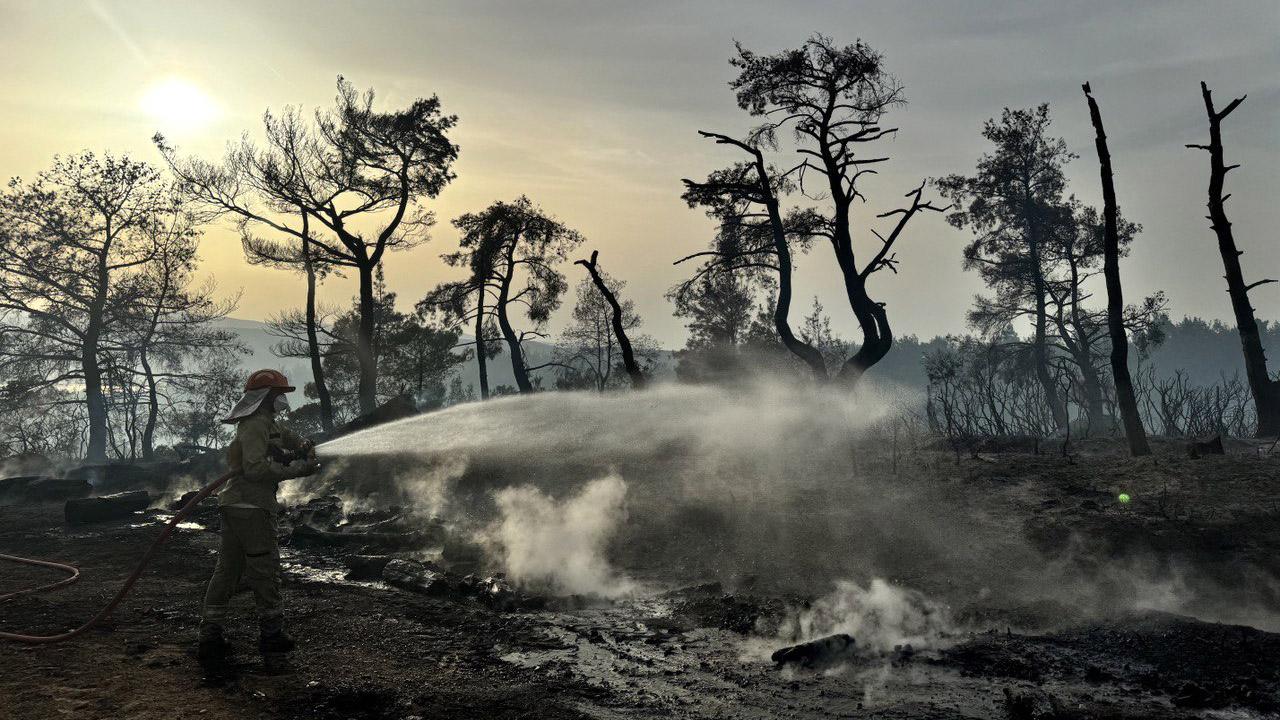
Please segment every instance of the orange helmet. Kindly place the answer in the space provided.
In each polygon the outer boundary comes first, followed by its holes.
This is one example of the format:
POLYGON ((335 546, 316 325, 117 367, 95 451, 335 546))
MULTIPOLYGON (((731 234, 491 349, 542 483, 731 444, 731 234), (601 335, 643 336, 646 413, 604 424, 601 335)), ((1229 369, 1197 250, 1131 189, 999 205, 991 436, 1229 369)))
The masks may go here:
POLYGON ((296 390, 294 386, 290 385, 287 379, 281 372, 271 369, 264 369, 253 372, 249 377, 245 386, 245 392, 268 388, 278 389, 284 392, 290 392, 296 390))

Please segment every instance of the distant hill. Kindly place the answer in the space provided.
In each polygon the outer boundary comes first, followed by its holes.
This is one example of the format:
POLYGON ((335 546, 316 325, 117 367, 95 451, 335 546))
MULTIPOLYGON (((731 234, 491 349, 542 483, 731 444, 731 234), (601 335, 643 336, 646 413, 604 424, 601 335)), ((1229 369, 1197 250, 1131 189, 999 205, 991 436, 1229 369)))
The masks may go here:
POLYGON ((218 328, 233 331, 243 343, 252 351, 250 355, 242 356, 240 364, 246 375, 255 370, 263 368, 271 368, 279 370, 301 387, 302 383, 311 379, 310 363, 306 359, 288 358, 280 358, 270 349, 280 341, 269 334, 268 327, 264 322, 231 318, 226 318, 217 323, 218 328))
MULTIPOLYGON (((1243 381, 1245 374, 1241 341, 1234 325, 1228 325, 1216 320, 1207 322, 1193 317, 1163 326, 1166 336, 1164 342, 1150 353, 1150 361, 1159 376, 1169 376, 1176 370, 1183 370, 1193 385, 1206 386, 1215 384, 1223 378, 1238 374, 1243 381)), ((1258 319, 1259 331, 1272 374, 1280 368, 1280 323, 1258 319)))
MULTIPOLYGON (((1236 374, 1243 380, 1245 374, 1240 339, 1235 327, 1217 321, 1207 322, 1198 318, 1186 318, 1164 324, 1164 341, 1152 350, 1142 363, 1153 368, 1158 377, 1168 377, 1181 370, 1193 386, 1211 386, 1236 374)), ((910 335, 897 338, 890 351, 870 374, 907 387, 925 387, 928 381, 921 359, 928 352, 945 346, 945 339, 938 337, 925 341, 910 335)), ((1259 320, 1261 338, 1274 372, 1280 368, 1280 323, 1259 320)), ((1136 370, 1140 357, 1136 349, 1131 348, 1130 363, 1136 370)))
MULTIPOLYGON (((273 368, 282 372, 300 387, 312 379, 309 360, 296 358, 279 358, 272 349, 280 340, 270 335, 268 325, 259 321, 228 318, 217 323, 220 328, 233 331, 253 353, 242 357, 240 365, 245 374, 261 368, 273 368)), ((505 351, 487 364, 490 387, 495 388, 501 385, 516 386, 509 356, 505 351)), ((524 342, 527 365, 536 366, 550 361, 555 351, 555 344, 532 340, 524 342)), ((457 369, 456 374, 460 376, 464 385, 471 384, 478 391, 478 368, 474 357, 457 369)), ((535 371, 534 376, 542 377, 544 387, 555 388, 555 368, 535 371)), ((673 363, 670 352, 663 351, 660 356, 658 374, 669 374, 673 363)), ((473 336, 463 334, 459 342, 472 342, 473 336)))
MULTIPOLYGON (((1197 318, 1187 318, 1166 326, 1166 340, 1150 354, 1149 361, 1161 377, 1183 369, 1193 385, 1214 385, 1224 376, 1244 373, 1239 339, 1233 327, 1217 322, 1207 323, 1197 318)), ((227 318, 219 326, 234 331, 253 352, 240 361, 245 373, 264 367, 279 369, 300 386, 311 379, 310 363, 304 359, 278 358, 271 349, 279 340, 271 336, 264 322, 227 318)), ((926 352, 945 345, 943 338, 924 340, 909 335, 897 338, 889 353, 871 372, 878 378, 907 387, 925 387, 927 381, 921 359, 926 352)), ((490 386, 515 385, 509 357, 505 352, 488 364, 490 386)), ((1273 364, 1280 358, 1280 323, 1260 321, 1263 343, 1273 364)), ((555 344, 531 340, 524 343, 528 365, 539 365, 550 360, 555 350, 555 344)), ((659 377, 670 377, 674 371, 675 360, 672 351, 661 351, 656 372, 659 377)), ((474 358, 457 369, 464 383, 478 388, 478 370, 474 358)), ((549 368, 533 373, 543 378, 544 387, 555 387, 555 369, 549 368)), ((463 334, 462 341, 470 341, 472 336, 463 334)), ((1136 363, 1136 353, 1130 354, 1136 363)))

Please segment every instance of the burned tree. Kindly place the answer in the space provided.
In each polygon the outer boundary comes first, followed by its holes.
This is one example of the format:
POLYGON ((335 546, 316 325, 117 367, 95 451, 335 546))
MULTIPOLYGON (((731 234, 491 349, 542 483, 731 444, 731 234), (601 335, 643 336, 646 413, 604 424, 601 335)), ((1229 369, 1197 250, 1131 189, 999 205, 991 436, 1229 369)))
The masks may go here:
POLYGON ((1051 372, 1048 329, 1050 300, 1046 250, 1057 223, 1063 222, 1064 165, 1074 157, 1062 139, 1046 137, 1050 119, 1047 104, 1032 110, 1005 110, 999 120, 987 120, 982 135, 995 145, 994 151, 980 156, 974 176, 952 175, 936 181, 942 193, 961 208, 947 217, 953 227, 970 229, 975 237, 964 250, 964 269, 977 270, 987 284, 995 290, 994 297, 980 299, 970 319, 989 330, 1001 328, 1020 317, 1030 317, 1034 330, 1030 345, 1034 370, 1059 430, 1066 428, 1069 421, 1066 403, 1051 372))
MULTIPOLYGON (((614 291, 597 265, 598 251, 593 251, 589 260, 579 260, 574 263, 586 268, 598 293, 607 303, 610 309, 610 322, 612 333, 621 352, 624 367, 635 389, 642 389, 646 383, 644 373, 636 359, 632 344, 626 332, 629 324, 632 328, 639 324, 639 319, 631 309, 629 301, 626 308, 619 302, 614 291)), ((606 359, 605 366, 612 365, 606 359)))
POLYGON ((687 319, 688 338, 687 349, 738 346, 746 339, 751 321, 752 310, 755 303, 755 287, 739 274, 717 271, 702 274, 694 283, 682 283, 672 290, 668 296, 675 306, 675 316, 687 319))
POLYGON ((108 439, 108 403, 103 387, 110 354, 122 352, 125 329, 144 290, 139 278, 140 270, 156 256, 160 230, 179 208, 170 190, 151 166, 125 157, 99 157, 87 152, 58 160, 28 184, 14 178, 0 198, 0 375, 12 367, 25 382, 24 393, 74 384, 82 385, 88 421, 87 460, 106 460, 108 439))
POLYGON ((1043 390, 1027 361, 1027 353, 1009 353, 1011 329, 1003 333, 984 337, 947 337, 942 345, 924 353, 924 366, 928 380, 926 412, 931 428, 955 442, 970 441, 979 437, 1042 436, 1054 431, 1055 422, 1043 397, 1043 390))
POLYGON ((410 248, 424 240, 435 216, 420 207, 421 200, 434 197, 455 177, 451 169, 459 149, 446 136, 456 123, 456 116, 443 115, 438 97, 417 99, 407 109, 385 112, 373 110, 374 92, 358 93, 350 83, 339 77, 335 108, 316 114, 314 128, 308 128, 297 111, 290 110, 279 117, 265 114, 266 146, 260 149, 247 140, 231 150, 221 166, 194 160, 180 160, 159 135, 155 141, 185 187, 215 210, 237 217, 241 222, 271 229, 290 243, 308 241, 315 255, 292 250, 287 257, 311 257, 333 266, 353 269, 359 280, 359 318, 356 354, 359 364, 359 411, 371 412, 376 405, 378 367, 373 346, 376 320, 374 277, 387 251, 410 248), (281 216, 296 213, 324 228, 325 237, 281 216))
POLYGON ((772 55, 759 55, 738 45, 737 56, 730 61, 740 74, 729 84, 735 90, 739 107, 764 121, 753 133, 752 147, 774 143, 780 130, 791 129, 801 161, 781 174, 785 177, 795 176, 800 189, 805 192, 807 177, 814 174, 829 206, 823 228, 816 233, 829 238, 845 284, 847 299, 863 334, 863 342, 838 372, 838 379, 848 385, 855 384, 862 374, 884 357, 892 345, 893 336, 884 304, 871 298, 867 284, 874 272, 887 268, 896 272, 893 247, 912 218, 921 210, 943 211, 923 199, 924 184, 906 194, 907 206, 880 214, 878 218, 898 217, 887 236, 872 230, 881 244, 870 259, 859 265, 854 251, 851 212, 855 199, 866 199, 857 182, 889 157, 860 155, 862 148, 896 132, 896 128, 882 128, 881 122, 892 107, 904 104, 901 84, 885 70, 882 55, 861 42, 839 48, 830 38, 816 34, 801 47, 772 55))
MULTIPOLYGON (((1064 365, 1077 376, 1078 399, 1086 414, 1087 430, 1091 432, 1111 432, 1115 426, 1113 415, 1106 410, 1109 389, 1104 366, 1108 361, 1110 341, 1106 307, 1100 310, 1087 304, 1093 294, 1088 286, 1097 275, 1105 272, 1106 224, 1101 214, 1094 208, 1082 206, 1072 198, 1062 209, 1061 221, 1055 222, 1044 251, 1048 308, 1051 324, 1048 340, 1053 363, 1064 365)), ((1145 342, 1159 344, 1158 322, 1167 303, 1161 291, 1144 298, 1140 304, 1120 307, 1119 323, 1124 332, 1133 333, 1145 342)), ((1125 255, 1141 227, 1116 213, 1114 228, 1117 258, 1125 255)))
POLYGON ((173 388, 183 395, 192 386, 205 380, 205 366, 219 358, 230 359, 247 351, 232 331, 214 328, 213 323, 226 317, 237 307, 234 299, 220 302, 213 299, 216 286, 211 278, 196 286, 192 276, 196 266, 197 237, 186 219, 180 217, 155 230, 155 252, 151 261, 144 265, 137 279, 139 290, 130 310, 121 341, 126 347, 126 358, 136 358, 137 367, 122 367, 129 385, 139 374, 146 398, 147 414, 140 432, 142 458, 153 459, 162 398, 173 404, 173 388))
MULTIPOLYGON (((1104 314, 1084 305, 1090 295, 1085 286, 1088 281, 1098 273, 1103 241, 1097 214, 1092 208, 1076 209, 1070 205, 1062 208, 1063 216, 1054 229, 1044 249, 1047 305, 1052 327, 1047 335, 1047 345, 1058 353, 1051 353, 1051 362, 1056 362, 1079 377, 1071 386, 1079 388, 1080 402, 1085 411, 1088 432, 1109 432, 1112 428, 1104 408, 1102 356, 1106 327, 1104 314), (1055 278, 1054 269, 1060 270, 1055 278)), ((1125 223, 1124 241, 1127 245, 1139 228, 1135 224, 1125 223)))
POLYGON ((498 258, 495 244, 482 242, 480 236, 474 232, 468 235, 468 229, 475 231, 471 224, 459 225, 469 215, 454 220, 454 226, 464 231, 462 250, 440 256, 447 265, 466 268, 468 272, 466 278, 441 284, 419 301, 417 308, 419 313, 442 312, 461 326, 474 326, 474 344, 481 400, 487 400, 491 395, 487 363, 501 353, 500 336, 497 329, 495 307, 499 287, 492 282, 498 258))
MULTIPOLYGON (((437 408, 443 403, 449 376, 457 366, 469 358, 469 352, 454 353, 459 346, 457 331, 438 324, 429 309, 420 307, 410 314, 396 309, 396 294, 387 290, 380 272, 375 278, 376 331, 373 347, 379 368, 377 398, 380 405, 397 399, 410 401, 418 409, 437 408)), ((333 316, 329 322, 320 326, 323 334, 325 373, 331 382, 337 414, 342 423, 360 416, 358 388, 360 369, 357 348, 360 319, 358 296, 347 311, 333 316)), ((298 343, 297 321, 287 333, 298 343)))
POLYGON ((501 354, 501 336, 497 329, 493 307, 485 302, 491 299, 491 288, 480 278, 487 277, 474 275, 466 280, 447 283, 440 285, 419 302, 417 307, 420 314, 442 312, 459 326, 473 325, 475 335, 471 343, 458 343, 463 346, 474 345, 481 400, 489 399, 491 393, 487 363, 501 354))
POLYGON ((389 324, 384 343, 380 350, 381 375, 398 394, 411 396, 420 409, 431 409, 443 406, 447 389, 445 384, 454 369, 469 358, 470 350, 459 353, 453 352, 458 345, 458 332, 438 326, 429 314, 418 312, 410 314, 396 312, 389 324))
MULTIPOLYGON (((496 202, 481 212, 464 214, 452 222, 461 231, 460 251, 443 256, 445 263, 470 269, 469 278, 436 287, 420 304, 446 310, 459 322, 472 321, 476 324, 478 358, 485 356, 480 345, 487 341, 486 318, 492 315, 510 352, 513 372, 519 390, 526 393, 534 390, 521 344, 527 337, 543 335, 539 330, 558 306, 566 287, 565 277, 556 268, 583 240, 582 236, 545 213, 523 195, 512 202, 496 202), (512 323, 512 306, 523 307, 525 317, 536 325, 534 330, 517 332, 512 323)), ((488 380, 482 377, 482 395, 488 380)))
POLYGON ((1249 299, 1249 292, 1259 286, 1277 281, 1265 279, 1245 284, 1239 258, 1244 252, 1237 249, 1230 223, 1225 212, 1225 202, 1231 196, 1223 194, 1226 173, 1240 165, 1225 165, 1220 123, 1244 101, 1245 95, 1235 99, 1220 111, 1215 109, 1210 90, 1205 83, 1201 82, 1202 95, 1209 123, 1210 139, 1208 145, 1188 143, 1187 147, 1206 150, 1210 156, 1210 179, 1208 193, 1209 220, 1216 235, 1232 307, 1241 341, 1247 379, 1257 411, 1257 437, 1280 435, 1280 379, 1270 377, 1254 309, 1249 299))
POLYGON ((808 250, 820 219, 815 213, 795 211, 785 221, 780 210, 778 195, 792 189, 793 183, 776 177, 776 171, 766 165, 761 147, 716 133, 699 132, 717 143, 735 146, 752 156, 750 162, 736 164, 711 173, 703 183, 684 179, 686 190, 683 196, 690 207, 704 206, 708 215, 719 223, 719 231, 711 249, 689 255, 676 261, 677 265, 692 259, 703 259, 703 264, 685 286, 696 283, 708 272, 736 272, 754 276, 768 274, 777 283, 772 318, 775 331, 785 347, 808 366, 819 383, 829 379, 821 352, 794 334, 789 318, 792 299, 792 244, 801 252, 808 250))
POLYGON ((319 404, 320 426, 325 433, 331 432, 335 428, 333 403, 322 361, 327 345, 322 341, 321 312, 317 305, 317 286, 324 277, 339 268, 327 262, 324 255, 317 252, 313 240, 309 215, 305 211, 299 213, 300 230, 297 244, 285 243, 250 234, 246 226, 242 225, 242 246, 249 263, 301 271, 307 285, 302 313, 281 313, 270 322, 276 335, 284 341, 278 348, 281 357, 301 357, 308 358, 312 372, 314 393, 319 404))
POLYGON ((323 362, 336 345, 345 341, 334 334, 335 323, 341 313, 338 308, 317 303, 313 291, 309 288, 306 303, 302 309, 291 308, 272 315, 267 320, 267 333, 278 340, 270 348, 277 357, 306 359, 311 366, 313 381, 304 387, 304 395, 315 398, 317 418, 320 430, 327 432, 337 425, 336 408, 330 381, 323 362))
POLYGON ((1124 308, 1123 294, 1118 265, 1120 252, 1119 217, 1109 150, 1099 108, 1091 93, 1089 84, 1085 83, 1082 87, 1087 99, 1092 123, 1096 132, 1096 148, 1098 153, 1104 201, 1104 270, 1107 292, 1107 326, 1111 346, 1110 363, 1115 384, 1116 396, 1131 454, 1135 456, 1149 455, 1151 452, 1141 418, 1128 365, 1128 340, 1123 316, 1124 308))

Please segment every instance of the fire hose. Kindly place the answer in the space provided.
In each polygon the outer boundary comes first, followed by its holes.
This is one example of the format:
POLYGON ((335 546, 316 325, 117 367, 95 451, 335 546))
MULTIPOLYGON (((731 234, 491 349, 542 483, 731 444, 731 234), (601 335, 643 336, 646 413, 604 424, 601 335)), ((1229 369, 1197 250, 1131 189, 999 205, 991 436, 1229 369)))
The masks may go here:
MULTIPOLYGON (((52 644, 77 637, 101 622, 110 615, 127 595, 160 548, 172 534, 178 524, 190 515, 202 501, 218 490, 223 484, 239 472, 229 471, 201 489, 170 519, 111 601, 100 611, 81 626, 60 634, 43 636, 4 632, 0 631, 0 640, 10 640, 27 644, 52 644)), ((69 576, 53 583, 27 588, 5 594, 0 594, 0 602, 21 596, 54 590, 70 585, 79 579, 80 573, 76 567, 68 564, 4 554, 0 554, 0 559, 28 565, 50 568, 67 572, 69 576)))

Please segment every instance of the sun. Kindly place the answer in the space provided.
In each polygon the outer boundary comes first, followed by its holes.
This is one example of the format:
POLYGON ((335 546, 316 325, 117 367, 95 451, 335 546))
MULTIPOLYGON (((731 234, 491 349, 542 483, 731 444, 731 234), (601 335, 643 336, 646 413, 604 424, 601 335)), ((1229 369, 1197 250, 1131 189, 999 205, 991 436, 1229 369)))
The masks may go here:
POLYGON ((140 99, 139 105, 142 111, 160 124, 159 131, 181 132, 201 129, 217 119, 220 114, 217 104, 197 86, 181 78, 170 77, 150 85, 140 99))

